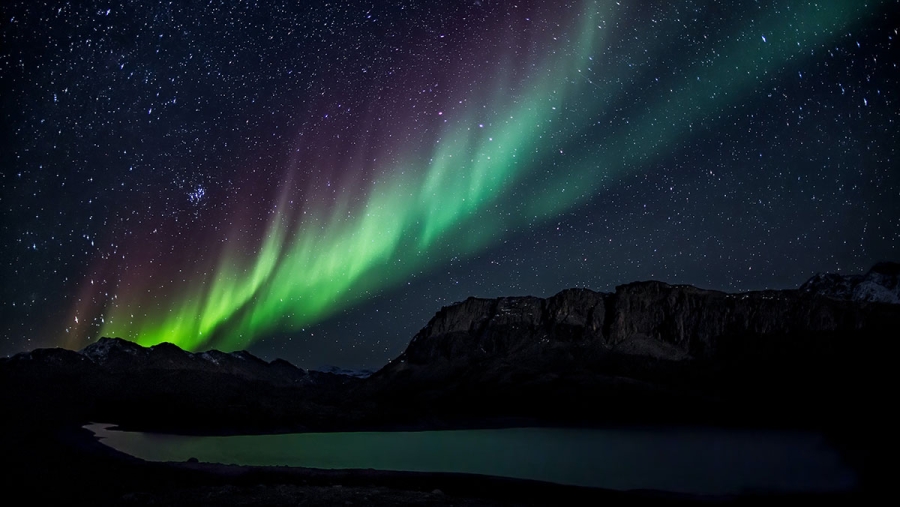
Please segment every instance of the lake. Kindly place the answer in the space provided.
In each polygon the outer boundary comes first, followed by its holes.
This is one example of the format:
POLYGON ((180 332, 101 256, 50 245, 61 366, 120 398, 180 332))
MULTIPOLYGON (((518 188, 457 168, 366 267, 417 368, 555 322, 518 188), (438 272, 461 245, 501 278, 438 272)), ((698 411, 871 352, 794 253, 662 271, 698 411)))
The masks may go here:
POLYGON ((264 466, 277 465, 331 469, 367 469, 430 472, 458 472, 540 480, 564 484, 625 490, 648 489, 699 494, 733 494, 751 491, 791 491, 820 492, 850 490, 856 485, 855 476, 819 433, 698 428, 634 428, 612 429, 526 428, 441 431, 316 433, 228 436, 192 436, 116 431, 107 424, 86 425, 106 445, 144 460, 184 462, 193 456, 203 462, 264 466))

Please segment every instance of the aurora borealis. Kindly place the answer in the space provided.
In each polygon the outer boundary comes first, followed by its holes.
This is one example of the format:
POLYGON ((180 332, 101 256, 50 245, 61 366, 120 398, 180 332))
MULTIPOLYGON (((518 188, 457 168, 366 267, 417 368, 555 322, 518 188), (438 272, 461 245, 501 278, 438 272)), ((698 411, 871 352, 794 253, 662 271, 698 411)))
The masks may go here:
POLYGON ((549 295, 574 284, 608 291, 616 284, 651 278, 728 290, 794 287, 815 271, 862 271, 877 260, 897 258, 900 241, 897 36, 896 2, 650 2, 597 0, 578 2, 403 2, 387 4, 356 2, 211 2, 197 6, 99 2, 37 6, 25 1, 2 7, 3 175, 3 352, 53 345, 79 348, 101 336, 120 336, 147 345, 168 341, 190 350, 252 348, 302 364, 378 365, 396 354, 439 306, 470 296, 549 295))

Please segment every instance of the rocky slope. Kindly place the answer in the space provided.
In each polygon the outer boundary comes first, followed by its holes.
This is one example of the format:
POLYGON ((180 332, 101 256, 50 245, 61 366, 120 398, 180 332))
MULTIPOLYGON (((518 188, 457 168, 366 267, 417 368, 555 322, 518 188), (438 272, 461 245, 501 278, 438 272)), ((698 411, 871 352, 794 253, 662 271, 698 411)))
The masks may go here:
POLYGON ((617 287, 615 294, 598 293, 585 289, 570 289, 546 299, 531 297, 484 299, 473 298, 442 309, 412 340, 406 351, 380 373, 395 372, 413 364, 430 365, 451 362, 456 366, 489 358, 505 358, 528 351, 546 352, 559 347, 586 345, 602 353, 639 356, 669 361, 720 360, 734 354, 734 347, 758 349, 759 354, 782 355, 799 340, 785 338, 777 342, 765 337, 873 333, 879 334, 893 330, 899 310, 889 306, 835 300, 797 291, 773 291, 730 294, 687 286, 674 286, 659 282, 639 282, 617 287))
POLYGON ((226 353, 214 350, 193 354, 185 351, 169 343, 163 343, 147 348, 119 338, 103 338, 81 350, 80 354, 106 370, 120 374, 141 372, 150 370, 167 371, 191 371, 232 376, 252 381, 260 381, 279 386, 307 384, 313 381, 309 373, 281 359, 277 359, 269 363, 245 351, 226 353))
POLYGON ((878 353, 896 335, 900 319, 900 306, 835 298, 808 290, 771 291, 731 294, 657 282, 639 282, 618 287, 615 293, 599 293, 584 289, 569 289, 549 298, 521 297, 490 299, 471 298, 442 309, 412 340, 405 352, 373 376, 369 385, 382 399, 378 402, 409 413, 427 413, 438 418, 458 414, 534 417, 576 422, 598 412, 597 420, 707 420, 711 417, 770 420, 821 417, 839 404, 842 409, 862 403, 887 369, 878 353))
POLYGON ((900 304, 900 263, 883 262, 875 265, 865 275, 844 275, 831 273, 825 274, 817 274, 800 287, 801 291, 816 294, 834 299, 864 302, 880 302, 892 304, 900 304))

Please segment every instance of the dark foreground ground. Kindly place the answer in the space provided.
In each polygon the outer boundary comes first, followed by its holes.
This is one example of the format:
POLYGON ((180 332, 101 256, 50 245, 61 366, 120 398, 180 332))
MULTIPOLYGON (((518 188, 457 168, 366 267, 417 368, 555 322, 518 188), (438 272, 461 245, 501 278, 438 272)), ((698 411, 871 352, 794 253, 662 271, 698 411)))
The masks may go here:
POLYGON ((244 467, 197 463, 150 463, 127 456, 97 443, 90 432, 76 426, 24 428, 14 424, 5 426, 0 444, 4 472, 2 505, 126 505, 139 506, 162 505, 176 506, 199 505, 248 506, 357 505, 375 506, 412 505, 447 506, 618 505, 762 505, 774 502, 826 502, 833 504, 858 505, 866 500, 866 492, 831 495, 801 495, 726 497, 697 497, 640 491, 626 492, 567 486, 531 481, 460 474, 385 472, 370 470, 339 471, 278 467, 244 467))

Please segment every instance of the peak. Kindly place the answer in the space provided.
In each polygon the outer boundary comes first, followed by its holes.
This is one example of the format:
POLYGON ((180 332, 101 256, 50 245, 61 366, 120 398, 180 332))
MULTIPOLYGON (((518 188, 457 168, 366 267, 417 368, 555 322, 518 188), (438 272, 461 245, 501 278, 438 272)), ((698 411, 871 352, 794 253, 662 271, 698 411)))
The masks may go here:
POLYGON ((182 352, 186 352, 176 345, 172 343, 168 342, 162 342, 150 347, 151 350, 160 351, 175 352, 173 351, 182 352))
POLYGON ((266 363, 265 361, 245 350, 240 350, 238 351, 232 352, 229 354, 230 356, 240 360, 247 361, 266 363))
POLYGON ((90 345, 86 348, 97 345, 113 346, 131 345, 135 343, 130 341, 119 337, 100 337, 95 343, 90 345))
POLYGON ((101 360, 107 358, 112 351, 122 351, 133 355, 145 348, 135 343, 118 337, 111 338, 107 337, 101 337, 98 341, 83 348, 80 353, 85 356, 95 360, 101 360))

